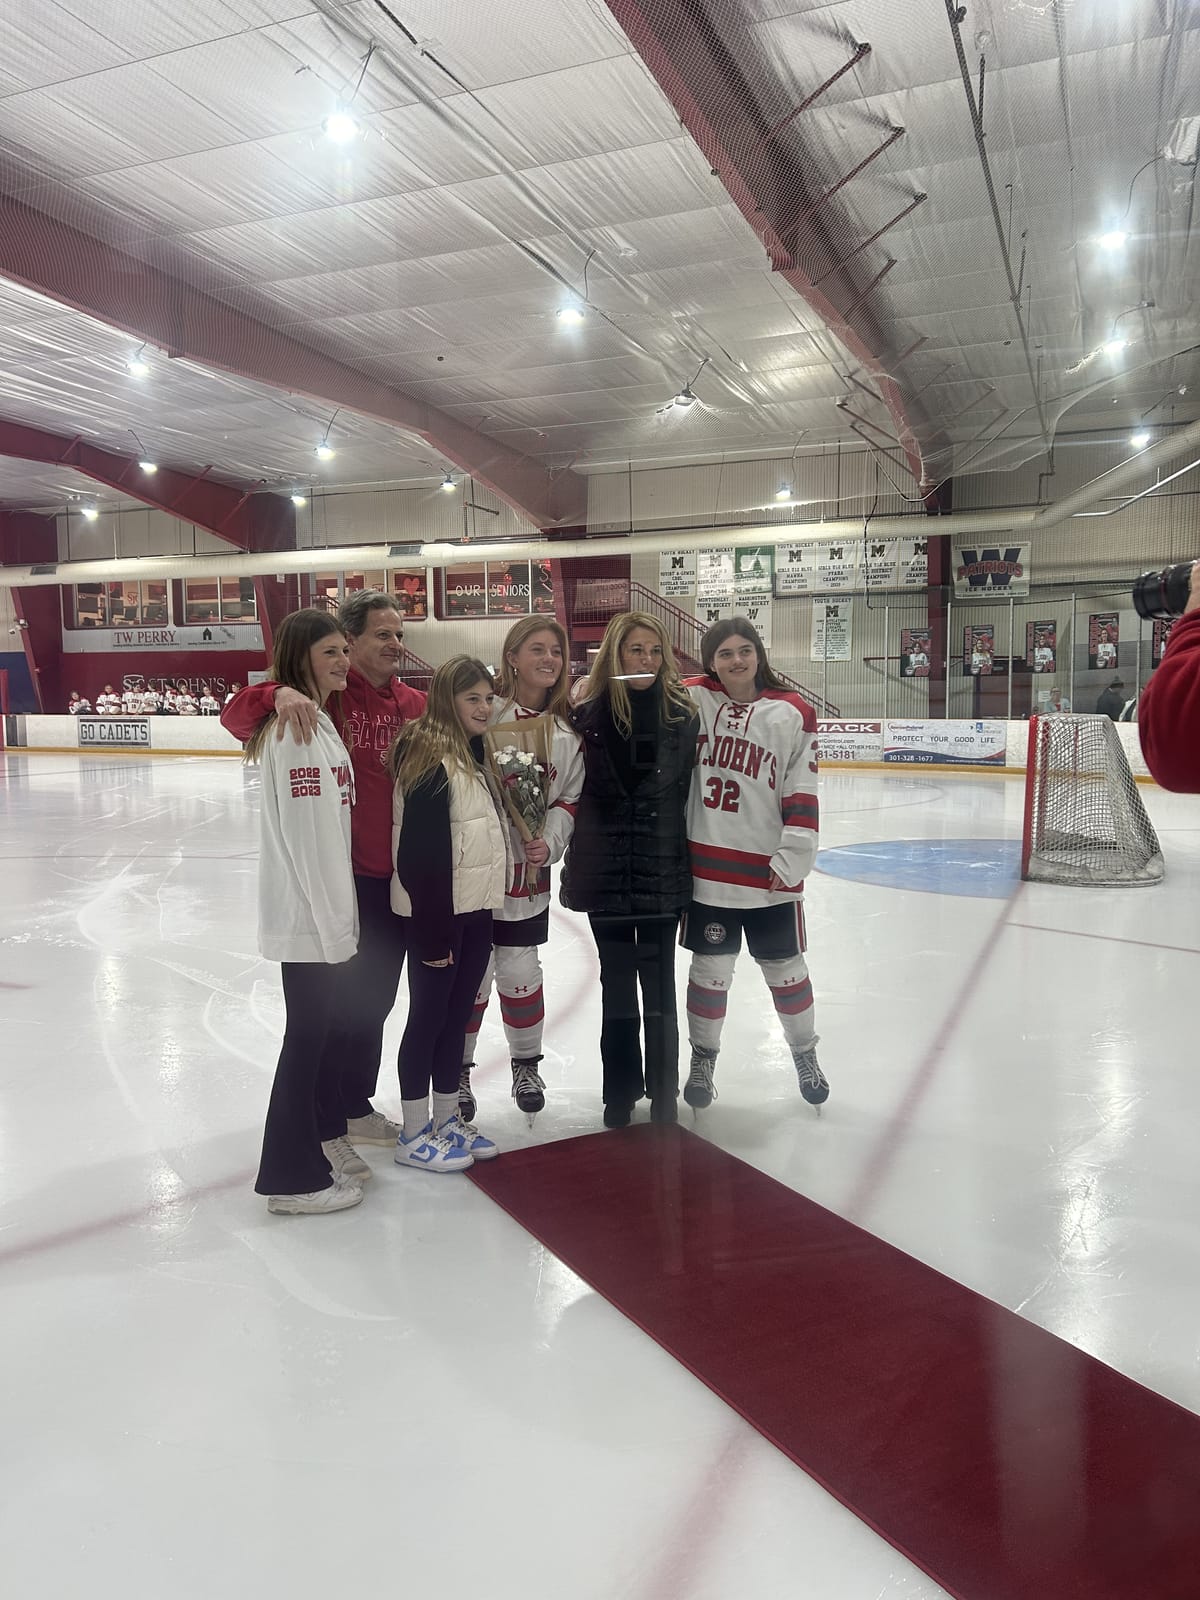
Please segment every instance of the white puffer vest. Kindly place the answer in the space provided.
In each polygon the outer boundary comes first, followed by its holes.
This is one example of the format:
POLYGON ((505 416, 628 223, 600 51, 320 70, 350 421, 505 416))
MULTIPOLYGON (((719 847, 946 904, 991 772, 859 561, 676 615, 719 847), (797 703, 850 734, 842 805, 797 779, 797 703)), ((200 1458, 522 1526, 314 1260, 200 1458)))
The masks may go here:
MULTIPOLYGON (((484 910, 498 911, 502 906, 513 866, 507 826, 502 825, 491 789, 482 772, 464 773, 455 765, 444 760, 449 786, 453 912, 457 915, 484 910)), ((412 915, 411 898, 393 869, 390 896, 392 912, 405 917, 412 915)), ((393 793, 392 858, 395 862, 404 812, 404 798, 398 787, 393 793)))

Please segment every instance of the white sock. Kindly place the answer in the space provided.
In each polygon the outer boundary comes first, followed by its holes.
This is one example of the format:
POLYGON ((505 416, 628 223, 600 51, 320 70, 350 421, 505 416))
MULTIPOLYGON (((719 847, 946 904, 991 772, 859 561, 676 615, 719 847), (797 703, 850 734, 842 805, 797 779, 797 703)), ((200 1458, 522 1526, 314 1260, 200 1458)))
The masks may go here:
POLYGON ((424 1130, 429 1121, 429 1104, 427 1096, 420 1099, 401 1100, 404 1139, 409 1142, 424 1130))
POLYGON ((432 1096, 433 1110, 433 1125, 436 1132, 441 1126, 458 1112, 458 1093, 456 1088, 452 1094, 440 1094, 435 1091, 432 1096))

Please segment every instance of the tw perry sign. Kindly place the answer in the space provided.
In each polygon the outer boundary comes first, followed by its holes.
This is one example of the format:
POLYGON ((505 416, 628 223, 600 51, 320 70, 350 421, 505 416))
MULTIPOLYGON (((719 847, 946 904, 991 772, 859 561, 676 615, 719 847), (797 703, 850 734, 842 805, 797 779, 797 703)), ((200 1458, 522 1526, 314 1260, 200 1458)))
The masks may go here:
POLYGON ((211 622, 197 625, 63 630, 63 648, 65 653, 106 653, 126 651, 242 651, 254 651, 263 649, 262 631, 258 624, 237 624, 232 626, 211 622))
POLYGON ((965 596, 998 593, 1014 595, 1028 595, 1030 591, 1030 544, 1019 545, 955 547, 954 575, 956 596, 965 596))

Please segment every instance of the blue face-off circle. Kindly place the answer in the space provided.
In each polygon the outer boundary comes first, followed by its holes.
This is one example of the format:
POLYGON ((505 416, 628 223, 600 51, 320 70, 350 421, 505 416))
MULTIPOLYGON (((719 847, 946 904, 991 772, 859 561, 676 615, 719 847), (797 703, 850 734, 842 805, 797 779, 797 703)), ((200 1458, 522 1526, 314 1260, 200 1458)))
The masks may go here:
POLYGON ((815 868, 824 874, 864 884, 919 892, 1004 900, 1012 894, 1020 879, 1021 844, 1015 839, 882 840, 820 850, 815 868))

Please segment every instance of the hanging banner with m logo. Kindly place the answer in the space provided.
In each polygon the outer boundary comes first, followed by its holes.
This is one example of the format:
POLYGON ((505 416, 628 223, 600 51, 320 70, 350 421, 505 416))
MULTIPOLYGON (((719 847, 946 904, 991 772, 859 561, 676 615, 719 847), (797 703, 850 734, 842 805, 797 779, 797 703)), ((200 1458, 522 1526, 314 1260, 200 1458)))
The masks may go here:
POLYGON ((956 597, 990 593, 1000 593, 1023 596, 1030 593, 1030 544, 1010 544, 954 546, 954 584, 956 597))

